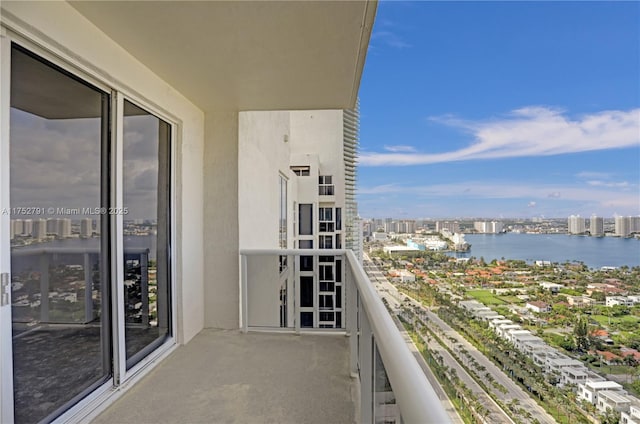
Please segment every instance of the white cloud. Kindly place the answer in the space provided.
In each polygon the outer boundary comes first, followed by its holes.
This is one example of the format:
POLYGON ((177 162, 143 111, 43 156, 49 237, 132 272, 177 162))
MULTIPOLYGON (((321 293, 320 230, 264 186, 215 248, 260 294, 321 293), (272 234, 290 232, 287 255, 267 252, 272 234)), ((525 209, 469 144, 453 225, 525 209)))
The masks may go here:
POLYGON ((371 44, 375 45, 378 41, 390 47, 397 48, 401 49, 411 47, 411 45, 403 40, 399 35, 393 32, 386 30, 381 31, 374 31, 371 37, 371 44))
POLYGON ((532 202, 555 202, 564 201, 597 202, 603 205, 617 205, 640 208, 640 200, 635 190, 616 190, 609 187, 594 188, 569 185, 543 185, 536 183, 516 183, 484 181, 469 181, 453 183, 417 186, 407 186, 395 184, 389 184, 359 189, 358 193, 363 196, 374 195, 398 194, 404 196, 422 196, 430 198, 496 199, 528 199, 532 202))
POLYGON ((384 149, 390 152, 395 152, 393 153, 400 152, 416 152, 416 151, 415 147, 406 145, 396 145, 392 146, 386 145, 385 144, 384 149))
POLYGON ((449 116, 430 118, 432 120, 470 132, 475 140, 468 146, 458 150, 437 154, 396 152, 386 153, 361 153, 359 163, 363 166, 407 166, 456 161, 541 156, 630 147, 640 145, 640 109, 625 111, 603 111, 573 119, 566 116, 561 110, 544 107, 528 107, 512 111, 507 117, 485 121, 466 121, 449 116))
POLYGON ((613 177, 612 173, 600 172, 584 171, 577 174, 576 173, 576 177, 584 179, 596 178, 597 179, 609 179, 613 177))
POLYGON ((616 187, 621 188, 630 187, 630 186, 629 182, 625 181, 619 182, 603 181, 599 180, 589 180, 591 181, 587 181, 587 184, 591 186, 600 187, 616 187))

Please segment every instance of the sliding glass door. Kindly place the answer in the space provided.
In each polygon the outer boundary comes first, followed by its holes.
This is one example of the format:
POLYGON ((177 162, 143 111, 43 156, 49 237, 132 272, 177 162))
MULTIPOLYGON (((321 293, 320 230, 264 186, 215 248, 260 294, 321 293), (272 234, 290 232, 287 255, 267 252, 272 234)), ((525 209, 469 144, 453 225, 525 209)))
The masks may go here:
POLYGON ((106 381, 111 374, 111 331, 109 313, 109 218, 98 211, 109 206, 109 168, 106 160, 109 156, 109 94, 85 82, 20 48, 12 46, 11 58, 10 163, 11 262, 14 416, 16 422, 35 422, 58 415, 66 405, 106 381), (84 223, 84 234, 79 230, 84 223))
POLYGON ((124 295, 126 360, 127 370, 165 340, 170 334, 169 236, 170 150, 170 124, 125 99, 123 126, 123 182, 124 239, 124 295))
MULTIPOLYGON (((0 256, 9 253, 11 271, 9 280, 12 352, 13 419, 17 423, 45 422, 52 421, 106 382, 116 385, 127 379, 129 371, 172 338, 170 245, 171 213, 171 151, 172 127, 168 122, 110 89, 85 80, 13 43, 10 55, 9 159, 0 158, 10 169, 9 183, 0 179, 1 189, 9 191, 8 211, 10 215, 10 241, 1 240, 0 256)), ((9 376, 2 374, 3 385, 9 376)))

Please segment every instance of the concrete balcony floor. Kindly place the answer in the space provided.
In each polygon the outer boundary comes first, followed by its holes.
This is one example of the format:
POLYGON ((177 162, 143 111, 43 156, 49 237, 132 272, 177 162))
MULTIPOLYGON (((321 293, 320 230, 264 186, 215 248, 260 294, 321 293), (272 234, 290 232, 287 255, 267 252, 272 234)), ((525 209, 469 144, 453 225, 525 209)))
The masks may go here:
POLYGON ((349 372, 349 346, 347 337, 334 335, 302 335, 254 333, 243 334, 235 331, 205 329, 186 345, 180 347, 94 420, 94 424, 134 423, 355 423, 356 399, 356 385, 349 372))

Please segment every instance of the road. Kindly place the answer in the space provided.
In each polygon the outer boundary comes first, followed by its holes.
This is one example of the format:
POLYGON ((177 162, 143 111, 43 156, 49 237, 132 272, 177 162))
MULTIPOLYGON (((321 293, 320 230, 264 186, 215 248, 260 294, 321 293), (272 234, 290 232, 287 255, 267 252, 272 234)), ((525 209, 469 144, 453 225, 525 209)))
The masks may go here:
MULTIPOLYGON (((393 310, 400 310, 402 302, 408 299, 412 306, 418 307, 422 316, 429 319, 425 320, 435 331, 444 334, 440 338, 448 344, 449 348, 455 352, 460 344, 478 363, 486 368, 483 373, 489 372, 497 382, 506 388, 506 394, 494 389, 493 394, 504 403, 508 403, 513 399, 518 399, 518 408, 522 408, 541 423, 552 424, 556 422, 526 391, 519 386, 491 361, 434 313, 420 303, 399 292, 369 258, 365 256, 364 268, 381 297, 385 298, 393 310), (450 342, 448 337, 454 338, 456 342, 450 342)), ((431 350, 438 352, 443 357, 443 363, 456 371, 457 376, 466 384, 490 412, 487 420, 493 423, 509 423, 513 422, 507 415, 493 400, 479 384, 475 381, 450 352, 433 339, 425 341, 431 350)))
MULTIPOLYGON (((505 424, 513 424, 513 421, 486 392, 467 372, 446 349, 433 339, 422 338, 431 351, 435 352, 443 358, 443 364, 454 370, 458 377, 475 395, 479 401, 489 412, 486 417, 486 423, 505 424)), ((386 300, 392 311, 400 312, 402 303, 406 296, 398 291, 386 278, 373 262, 372 263, 365 255, 364 268, 381 297, 386 300)), ((411 346, 413 351, 428 379, 441 399, 446 398, 445 408, 454 422, 461 420, 456 411, 454 416, 451 412, 455 411, 446 394, 435 376, 407 334, 407 343, 411 346)))
POLYGON ((494 391, 495 396, 506 404, 514 399, 518 400, 519 404, 518 408, 522 408, 527 411, 541 423, 546 423, 553 424, 557 422, 533 399, 529 395, 525 390, 518 385, 490 360, 463 337, 435 314, 431 311, 425 310, 428 319, 442 330, 446 336, 455 338, 457 342, 450 342, 450 349, 455 344, 460 345, 481 365, 487 368, 485 372, 489 372, 497 382, 506 388, 507 392, 494 391))

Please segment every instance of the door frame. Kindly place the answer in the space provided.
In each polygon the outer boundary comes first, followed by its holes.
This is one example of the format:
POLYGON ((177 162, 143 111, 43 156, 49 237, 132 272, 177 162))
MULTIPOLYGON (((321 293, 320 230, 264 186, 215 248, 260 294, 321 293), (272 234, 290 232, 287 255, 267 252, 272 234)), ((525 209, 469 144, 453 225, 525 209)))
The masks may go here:
MULTIPOLYGON (((9 115, 10 103, 9 89, 11 79, 10 70, 11 42, 5 29, 0 26, 0 180, 0 273, 2 280, 2 298, 0 304, 0 340, 12 340, 11 310, 10 255, 10 207, 9 190, 10 186, 9 149, 10 119, 9 115)), ((13 422, 13 356, 12 351, 13 343, 0 343, 0 422, 13 422)))

